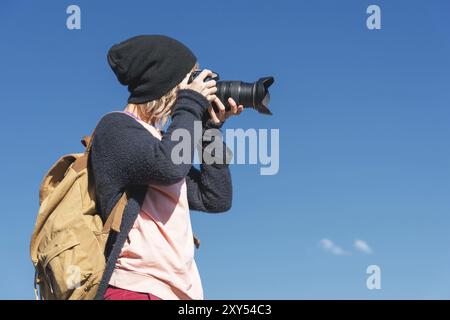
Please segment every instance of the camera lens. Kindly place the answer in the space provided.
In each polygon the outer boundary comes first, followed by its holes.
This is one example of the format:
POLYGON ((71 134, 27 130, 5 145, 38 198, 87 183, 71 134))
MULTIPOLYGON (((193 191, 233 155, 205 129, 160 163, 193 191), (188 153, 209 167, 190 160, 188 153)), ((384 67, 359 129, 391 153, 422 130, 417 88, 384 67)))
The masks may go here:
MULTIPOLYGON (((248 83, 240 81, 219 81, 219 75, 213 72, 212 77, 206 77, 204 81, 214 80, 217 81, 217 96, 225 106, 227 111, 231 109, 231 108, 228 102, 228 98, 233 98, 237 105, 242 105, 246 108, 252 108, 263 114, 272 115, 272 114, 268 107, 270 100, 270 95, 268 89, 274 82, 274 77, 263 77, 253 83, 248 83)), ((197 70, 192 73, 188 83, 190 83, 203 71, 197 70)), ((218 111, 216 106, 213 105, 215 111, 218 111)))
POLYGON ((271 115, 272 114, 268 107, 270 100, 270 95, 268 89, 274 82, 274 77, 264 77, 253 83, 248 83, 240 81, 221 81, 217 82, 217 97, 223 102, 227 110, 231 109, 228 103, 228 98, 233 98, 237 105, 242 105, 247 108, 253 108, 259 112, 259 113, 271 115))

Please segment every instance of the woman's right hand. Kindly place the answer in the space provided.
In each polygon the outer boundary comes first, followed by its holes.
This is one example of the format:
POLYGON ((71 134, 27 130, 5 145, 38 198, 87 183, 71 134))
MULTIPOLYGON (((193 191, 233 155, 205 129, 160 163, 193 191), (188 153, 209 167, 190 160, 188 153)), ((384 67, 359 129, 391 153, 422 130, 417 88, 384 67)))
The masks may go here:
POLYGON ((205 69, 190 83, 188 83, 191 73, 188 73, 186 77, 183 80, 180 85, 180 89, 190 89, 196 91, 201 94, 210 102, 214 101, 217 98, 215 94, 217 91, 216 82, 215 80, 211 80, 204 82, 205 78, 213 75, 212 71, 205 69))

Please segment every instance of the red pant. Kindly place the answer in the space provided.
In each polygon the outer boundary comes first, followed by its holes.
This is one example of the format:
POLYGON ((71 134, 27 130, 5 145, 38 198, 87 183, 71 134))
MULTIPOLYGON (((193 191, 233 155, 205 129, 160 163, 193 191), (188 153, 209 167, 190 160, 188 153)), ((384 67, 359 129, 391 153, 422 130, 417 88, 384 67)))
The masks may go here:
POLYGON ((145 293, 137 292, 119 288, 113 286, 109 286, 106 291, 104 297, 105 300, 163 300, 158 297, 154 295, 149 293, 145 293))

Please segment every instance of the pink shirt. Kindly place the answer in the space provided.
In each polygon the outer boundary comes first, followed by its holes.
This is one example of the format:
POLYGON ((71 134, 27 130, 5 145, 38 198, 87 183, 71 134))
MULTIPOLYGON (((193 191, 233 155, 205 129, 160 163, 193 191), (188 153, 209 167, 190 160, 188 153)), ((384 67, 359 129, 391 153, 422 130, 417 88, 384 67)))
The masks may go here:
MULTIPOLYGON (((133 291, 151 293, 162 299, 172 300, 177 299, 203 299, 203 292, 200 278, 194 258, 194 246, 185 179, 171 186, 149 185, 143 204, 133 227, 129 233, 117 262, 109 284, 116 287, 133 291)), ((137 120, 154 136, 161 140, 161 134, 152 126, 140 120, 137 120)))

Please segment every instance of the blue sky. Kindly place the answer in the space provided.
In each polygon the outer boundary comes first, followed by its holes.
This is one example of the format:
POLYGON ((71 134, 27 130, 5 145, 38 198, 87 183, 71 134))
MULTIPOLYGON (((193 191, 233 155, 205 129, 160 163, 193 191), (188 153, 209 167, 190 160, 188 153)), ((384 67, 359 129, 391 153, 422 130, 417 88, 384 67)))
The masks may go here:
POLYGON ((201 65, 220 72, 221 79, 254 80, 261 76, 274 75, 277 81, 271 89, 273 117, 265 117, 250 110, 225 124, 226 128, 260 128, 280 130, 280 170, 276 176, 260 176, 258 165, 235 165, 231 167, 234 185, 233 207, 227 214, 213 215, 192 212, 193 229, 202 242, 197 258, 206 298, 341 299, 450 299, 450 126, 450 3, 444 0, 420 1, 204 1, 19 1, 5 0, 0 7, 0 98, 3 108, 0 131, 3 138, 1 164, 2 222, 0 226, 0 247, 2 255, 0 286, 2 299, 33 299, 33 268, 27 251, 38 208, 38 190, 42 177, 54 161, 63 154, 82 151, 80 138, 91 131, 104 113, 123 108, 127 97, 127 89, 119 85, 106 61, 106 52, 111 45, 137 34, 161 33, 180 39, 195 52, 201 65), (382 29, 371 31, 366 28, 366 8, 371 4, 380 5, 382 14, 382 29), (366 268, 373 263, 381 268, 381 290, 366 289, 366 268), (67 30, 66 9, 72 3, 81 7, 81 30, 67 30), (319 243, 327 238, 349 254, 338 255, 325 251, 319 243), (353 248, 356 239, 364 240, 373 250, 371 255, 353 248))

